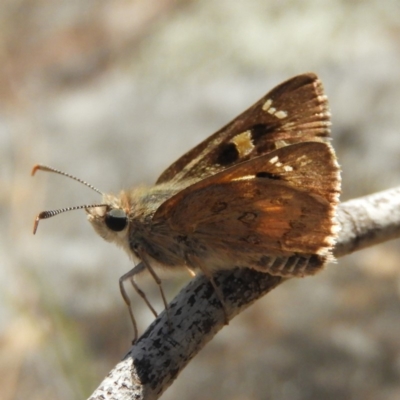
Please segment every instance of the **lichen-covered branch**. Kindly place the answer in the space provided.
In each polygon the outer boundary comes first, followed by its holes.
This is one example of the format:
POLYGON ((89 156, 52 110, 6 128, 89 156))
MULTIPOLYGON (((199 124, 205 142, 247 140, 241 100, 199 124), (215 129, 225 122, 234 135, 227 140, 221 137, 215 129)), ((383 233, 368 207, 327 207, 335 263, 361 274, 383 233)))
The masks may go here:
POLYGON ((341 228, 338 241, 334 250, 335 257, 338 258, 362 249, 368 247, 393 239, 400 237, 400 187, 392 189, 360 198, 354 199, 341 204, 338 211, 338 218, 341 228))
MULTIPOLYGON (((114 368, 91 396, 91 400, 157 399, 172 383, 185 366, 224 325, 225 317, 220 303, 209 281, 202 276, 198 276, 189 283, 170 304, 170 313, 169 324, 164 311, 153 323, 131 349, 124 359, 114 368)), ((339 207, 338 218, 341 228, 334 254, 338 258, 364 248, 392 239, 400 237, 400 187, 343 203, 339 207)), ((239 269, 232 271, 225 271, 217 274, 215 280, 223 293, 230 320, 257 300, 283 282, 283 278, 277 277, 247 269, 239 269)))

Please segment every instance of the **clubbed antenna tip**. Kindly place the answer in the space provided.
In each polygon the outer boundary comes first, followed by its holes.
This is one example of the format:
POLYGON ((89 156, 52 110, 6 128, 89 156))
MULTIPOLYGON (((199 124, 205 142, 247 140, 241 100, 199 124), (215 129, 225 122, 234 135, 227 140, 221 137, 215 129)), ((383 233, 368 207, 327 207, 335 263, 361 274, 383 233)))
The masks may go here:
MULTIPOLYGON (((107 207, 107 204, 93 204, 91 205, 86 205, 76 206, 54 210, 44 211, 39 214, 34 221, 33 234, 35 234, 37 230, 40 219, 46 219, 67 211, 77 210, 78 209, 86 209, 98 207, 107 207)), ((31 177, 35 175, 36 171, 40 170, 43 171, 51 172, 65 176, 81 183, 100 194, 103 195, 102 192, 92 185, 74 176, 59 170, 43 165, 37 164, 32 168, 31 177)))

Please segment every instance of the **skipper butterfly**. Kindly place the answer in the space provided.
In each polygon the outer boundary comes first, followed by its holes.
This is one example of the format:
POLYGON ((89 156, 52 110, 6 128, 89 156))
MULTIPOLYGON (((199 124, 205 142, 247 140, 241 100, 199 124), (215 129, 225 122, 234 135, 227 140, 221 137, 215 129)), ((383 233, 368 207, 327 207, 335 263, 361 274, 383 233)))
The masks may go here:
POLYGON ((159 285, 166 308, 167 303, 154 267, 159 266, 172 269, 183 267, 204 273, 213 285, 224 308, 223 298, 213 279, 213 273, 219 270, 244 267, 283 277, 299 277, 315 274, 330 260, 337 233, 335 214, 340 192, 340 172, 334 151, 329 142, 330 118, 327 99, 321 83, 314 73, 298 75, 277 86, 245 112, 180 158, 162 173, 154 186, 134 188, 122 191, 118 195, 104 194, 91 185, 66 173, 41 165, 35 166, 32 173, 41 170, 58 173, 73 178, 102 194, 103 198, 100 204, 85 205, 40 213, 35 222, 35 232, 39 221, 72 209, 85 209, 90 223, 101 237, 122 247, 137 264, 134 268, 120 278, 121 293, 128 306, 137 339, 136 324, 123 283, 129 279, 156 316, 155 311, 134 281, 135 276, 145 270, 149 271, 159 285))

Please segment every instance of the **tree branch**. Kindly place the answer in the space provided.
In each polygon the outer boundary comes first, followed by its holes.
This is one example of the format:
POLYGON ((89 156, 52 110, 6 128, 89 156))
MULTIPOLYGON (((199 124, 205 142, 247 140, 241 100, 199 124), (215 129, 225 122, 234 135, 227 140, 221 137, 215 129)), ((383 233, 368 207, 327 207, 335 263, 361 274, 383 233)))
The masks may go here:
MULTIPOLYGON (((209 281, 202 275, 193 279, 176 297, 170 304, 170 325, 164 312, 154 321, 121 362, 117 364, 91 396, 90 400, 103 400, 107 399, 120 400, 134 399, 139 400, 157 399, 171 384, 187 364, 224 325, 225 317, 220 303, 209 281)), ((338 219, 341 229, 334 253, 337 258, 376 244, 400 237, 400 187, 343 203, 339 206, 338 219)), ((215 280, 223 293, 230 320, 285 280, 285 279, 256 271, 242 268, 216 274, 215 280)))

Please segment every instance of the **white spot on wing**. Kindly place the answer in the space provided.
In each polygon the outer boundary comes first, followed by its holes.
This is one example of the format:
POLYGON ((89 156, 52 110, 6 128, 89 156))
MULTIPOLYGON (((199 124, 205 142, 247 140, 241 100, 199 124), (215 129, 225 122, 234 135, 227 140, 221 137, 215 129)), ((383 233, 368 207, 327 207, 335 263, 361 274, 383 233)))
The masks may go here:
POLYGON ((263 106, 262 105, 262 110, 264 111, 268 111, 272 104, 272 100, 271 99, 267 99, 263 106))
POLYGON ((256 177, 253 175, 245 175, 247 176, 237 177, 239 178, 234 178, 233 181, 237 181, 248 180, 254 179, 256 177))
POLYGON ((286 113, 288 112, 284 111, 280 110, 279 112, 278 110, 275 114, 275 115, 277 118, 282 119, 286 118, 288 114, 286 113))
POLYGON ((272 158, 269 160, 269 163, 274 164, 279 160, 278 156, 276 156, 272 158))
POLYGON ((263 104, 262 109, 263 111, 267 112, 271 115, 273 115, 279 119, 283 119, 287 117, 288 115, 288 113, 286 111, 282 110, 278 110, 274 107, 272 107, 272 103, 273 103, 271 99, 267 99, 265 103, 263 104))

